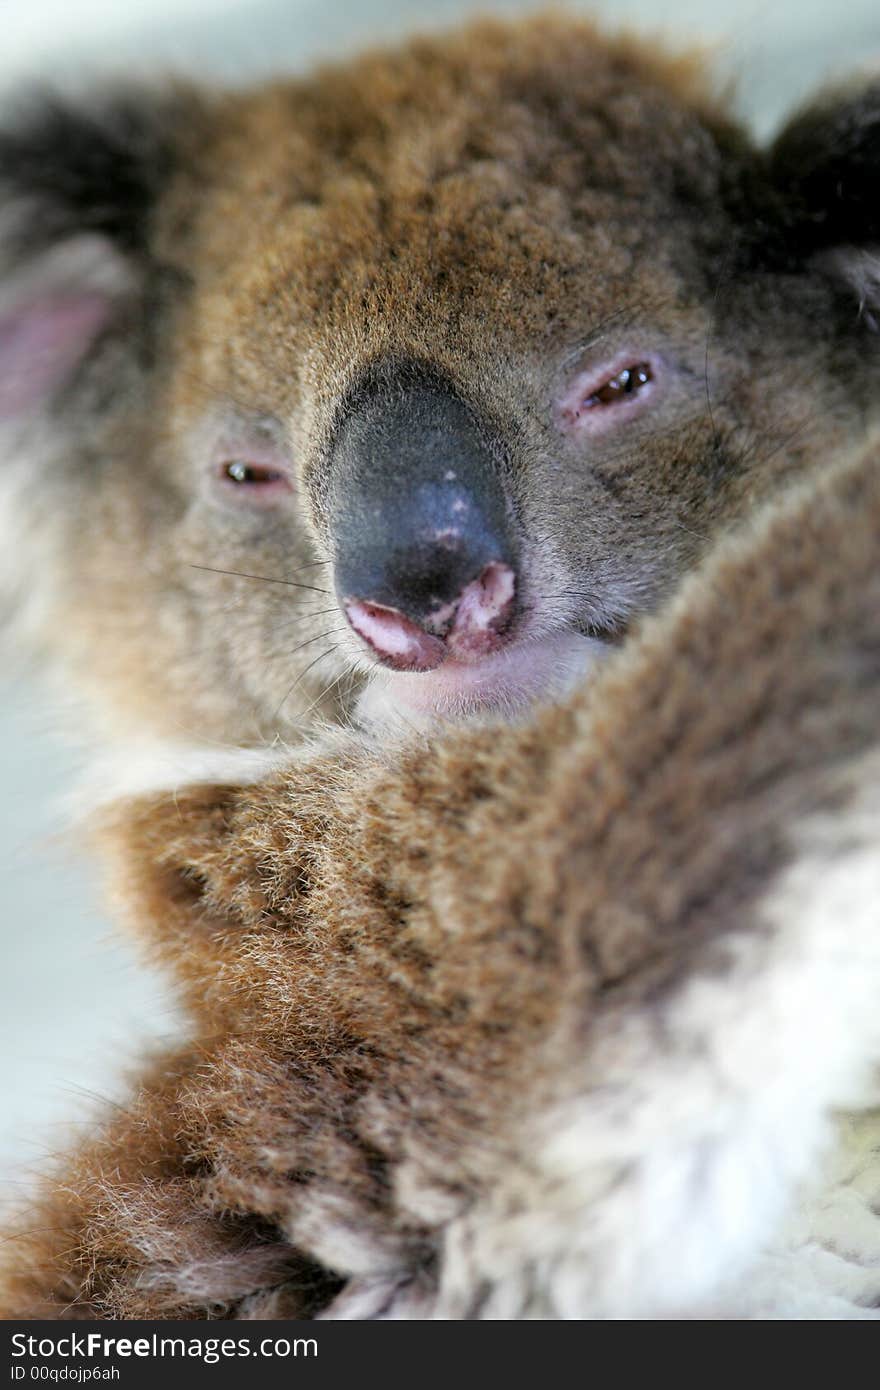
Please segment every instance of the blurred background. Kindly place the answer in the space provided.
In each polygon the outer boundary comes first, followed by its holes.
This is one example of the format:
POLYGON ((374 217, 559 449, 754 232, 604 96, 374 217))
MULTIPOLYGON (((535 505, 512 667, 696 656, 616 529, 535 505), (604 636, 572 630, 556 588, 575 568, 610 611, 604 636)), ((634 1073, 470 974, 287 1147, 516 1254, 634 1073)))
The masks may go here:
MULTIPOLYGON (((0 975, 0 1193, 14 1194, 50 1152, 64 1144, 68 1127, 85 1123, 99 1098, 119 1093, 121 1071, 146 1040, 172 1033, 175 1020, 161 985, 109 931, 87 863, 67 837, 62 845, 63 797, 75 778, 75 757, 57 735, 53 714, 32 685, 0 679, 0 889, 2 948, 0 975)), ((422 27, 438 28, 477 13, 524 13, 541 8, 531 0, 351 0, 334 6, 320 0, 80 0, 0 0, 0 105, 5 91, 46 78, 85 84, 99 81, 102 73, 138 75, 167 71, 237 82, 351 52, 366 43, 385 42, 422 27)), ((713 44, 719 84, 734 83, 735 105, 763 137, 785 112, 822 81, 880 61, 880 6, 876 0, 851 0, 835 7, 823 0, 596 0, 567 7, 596 15, 614 27, 633 24, 681 45, 703 38, 713 44)))

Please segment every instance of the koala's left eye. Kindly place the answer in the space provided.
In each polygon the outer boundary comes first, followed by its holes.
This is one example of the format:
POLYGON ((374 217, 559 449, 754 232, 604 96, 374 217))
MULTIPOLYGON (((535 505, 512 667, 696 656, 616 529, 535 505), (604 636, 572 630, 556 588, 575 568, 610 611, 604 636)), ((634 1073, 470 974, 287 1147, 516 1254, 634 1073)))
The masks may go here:
POLYGON ((591 409, 612 406, 632 397, 654 379, 650 363, 643 362, 624 368, 613 377, 605 382, 582 401, 582 409, 591 409))
POLYGON ((621 355, 614 362, 590 371, 581 372, 571 384, 559 404, 559 418, 563 426, 589 432, 604 432, 641 413, 643 407, 654 399, 663 376, 658 359, 634 354, 630 357, 621 355))

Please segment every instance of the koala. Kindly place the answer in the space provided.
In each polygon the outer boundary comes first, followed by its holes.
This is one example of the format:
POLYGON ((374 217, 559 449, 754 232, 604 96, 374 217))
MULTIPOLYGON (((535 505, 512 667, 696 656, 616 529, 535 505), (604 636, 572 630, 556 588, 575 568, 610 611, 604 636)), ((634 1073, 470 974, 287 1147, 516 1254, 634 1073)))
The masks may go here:
POLYGON ((333 753, 291 761, 255 783, 191 786, 118 804, 100 828, 118 912, 170 974, 191 1022, 187 1040, 149 1062, 127 1102, 58 1162, 56 1175, 3 1243, 0 1306, 7 1318, 361 1318, 880 1317, 880 1113, 877 1104, 880 966, 880 449, 876 446, 825 463, 712 550, 669 603, 571 695, 524 720, 411 733, 395 746, 377 734, 339 733, 333 753))
MULTIPOLYGON (((118 806, 101 835, 118 910, 170 974, 191 1022, 187 1040, 146 1067, 129 1106, 70 1152, 21 1228, 0 1281, 8 1317, 570 1317, 742 1311, 761 1259, 796 1265, 782 1216, 825 1146, 832 1107, 865 1104, 864 1074, 875 1051, 877 616, 878 84, 823 96, 760 149, 712 97, 702 62, 559 18, 480 26, 251 91, 119 91, 80 105, 38 100, 0 134, 0 395, 8 609, 18 644, 46 654, 107 745, 202 743, 251 752, 297 742, 323 717, 341 727, 310 755, 118 806), (475 724, 433 733, 437 717, 475 724)), ((880 1296, 868 1273, 857 1296, 870 1311, 880 1296)))
POLYGON ((0 428, 7 537, 4 591, 18 647, 48 653, 66 692, 79 695, 103 744, 130 748, 132 739, 256 748, 297 741, 315 721, 508 717, 579 682, 659 606, 721 533, 736 527, 761 500, 810 466, 871 436, 878 420, 878 84, 832 93, 794 117, 768 148, 759 148, 713 97, 701 57, 667 55, 632 37, 605 37, 585 21, 557 17, 512 24, 488 22, 245 91, 119 89, 80 103, 41 98, 8 115, 0 140, 0 428))

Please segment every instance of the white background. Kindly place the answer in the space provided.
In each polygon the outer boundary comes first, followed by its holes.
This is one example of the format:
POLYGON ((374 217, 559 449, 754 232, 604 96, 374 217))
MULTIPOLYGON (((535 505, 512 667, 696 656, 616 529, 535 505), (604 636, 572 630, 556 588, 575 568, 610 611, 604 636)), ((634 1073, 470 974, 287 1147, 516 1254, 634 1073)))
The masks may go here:
MULTIPOLYGON (((150 977, 104 922, 86 863, 52 838, 63 822, 57 802, 73 778, 73 759, 58 738, 52 713, 31 688, 8 682, 0 685, 0 897, 3 939, 0 972, 0 1176, 9 1192, 66 1139, 61 1121, 81 1126, 98 1096, 118 1089, 121 1069, 146 1036, 161 1036, 174 1027, 160 982, 150 977)), ((441 25, 475 12, 535 10, 533 3, 472 4, 465 0, 341 0, 226 0, 0 0, 0 89, 43 78, 98 81, 102 72, 133 74, 167 69, 236 81, 278 69, 291 69, 429 24, 441 25)), ((759 4, 751 0, 608 0, 575 8, 661 32, 680 45, 705 36, 715 42, 719 82, 735 78, 740 109, 763 134, 818 82, 880 60, 880 5, 877 0, 849 0, 843 7, 824 0, 789 0, 759 4)))

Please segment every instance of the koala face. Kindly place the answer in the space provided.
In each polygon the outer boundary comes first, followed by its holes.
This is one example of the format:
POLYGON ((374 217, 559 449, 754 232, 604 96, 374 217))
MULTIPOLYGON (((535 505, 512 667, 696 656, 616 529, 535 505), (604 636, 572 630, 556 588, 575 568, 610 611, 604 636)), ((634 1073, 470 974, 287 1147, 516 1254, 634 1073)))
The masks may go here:
POLYGON ((798 116, 769 151, 760 151, 707 100, 696 66, 600 36, 583 22, 544 20, 516 26, 487 25, 244 94, 173 92, 109 98, 88 112, 45 105, 0 139, 5 269, 0 304, 0 428, 6 448, 11 607, 104 714, 105 727, 253 743, 294 734, 317 712, 398 710, 406 718, 516 708, 577 678, 667 593, 715 535, 786 478, 877 425, 877 176, 880 87, 841 95, 798 116))

